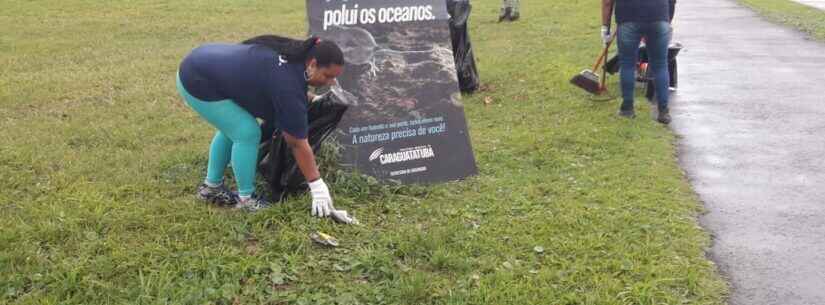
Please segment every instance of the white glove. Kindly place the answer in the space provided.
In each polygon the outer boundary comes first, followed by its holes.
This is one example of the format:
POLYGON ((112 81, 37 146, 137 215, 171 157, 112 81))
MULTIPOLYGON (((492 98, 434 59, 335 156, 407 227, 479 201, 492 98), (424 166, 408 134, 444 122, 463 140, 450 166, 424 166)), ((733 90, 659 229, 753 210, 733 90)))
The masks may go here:
POLYGON ((605 45, 609 44, 612 40, 611 32, 610 31, 610 27, 608 26, 603 25, 601 28, 601 37, 603 41, 604 45, 605 45))
POLYGON ((311 215, 319 217, 327 217, 334 210, 333 203, 328 187, 322 179, 317 180, 309 183, 310 190, 312 198, 312 206, 311 215))

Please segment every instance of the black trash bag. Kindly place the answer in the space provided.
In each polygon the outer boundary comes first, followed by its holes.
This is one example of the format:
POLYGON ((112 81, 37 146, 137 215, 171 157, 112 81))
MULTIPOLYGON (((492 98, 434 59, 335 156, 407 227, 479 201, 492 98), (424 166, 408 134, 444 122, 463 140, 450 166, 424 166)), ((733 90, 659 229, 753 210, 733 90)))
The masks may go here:
MULTIPOLYGON (((676 42, 670 44, 668 48, 668 68, 670 79, 669 87, 678 87, 678 74, 677 57, 679 53, 683 48, 683 44, 676 42)), ((616 54, 606 62, 604 67, 608 73, 613 74, 619 72, 620 67, 618 59, 618 54, 616 54)), ((654 88, 651 77, 650 75, 644 75, 646 83, 647 81, 646 96, 647 98, 652 100, 655 95, 654 88)), ((639 51, 639 56, 638 58, 640 63, 648 63, 648 57, 645 46, 640 46, 639 51)), ((650 74, 651 70, 647 70, 648 74, 650 74)))
POLYGON ((467 24, 471 11, 471 5, 469 0, 446 0, 448 13, 450 14, 449 26, 451 35, 452 47, 457 71, 460 90, 466 93, 471 93, 477 90, 479 86, 479 77, 474 57, 467 24))
MULTIPOLYGON (((306 181, 299 169, 290 149, 280 132, 272 123, 264 122, 262 126, 262 139, 259 148, 259 158, 258 169, 266 180, 273 201, 281 201, 288 196, 304 192, 307 187, 306 181)), ((321 100, 311 103, 308 110, 308 119, 309 125, 308 140, 313 152, 317 155, 323 142, 332 134, 341 120, 348 107, 330 92, 321 100)))
MULTIPOLYGON (((678 71, 677 60, 676 58, 683 47, 681 43, 676 42, 669 45, 668 50, 668 61, 669 83, 669 87, 678 88, 678 71)), ((656 95, 652 72, 649 68, 645 76, 646 82, 646 91, 645 96, 649 101, 653 101, 656 95)), ((648 56, 645 48, 640 48, 640 62, 648 62, 648 56)))
MULTIPOLYGON (((669 65, 676 62, 676 58, 679 53, 683 49, 682 43, 676 42, 669 45, 668 50, 668 59, 669 65)), ((607 73, 614 74, 619 72, 620 67, 618 59, 618 54, 614 54, 605 64, 604 66, 607 72, 607 73)), ((648 58, 646 50, 646 47, 642 45, 639 48, 639 53, 638 58, 639 62, 644 63, 648 62, 648 58)), ((676 74, 675 71, 670 74, 676 74)))

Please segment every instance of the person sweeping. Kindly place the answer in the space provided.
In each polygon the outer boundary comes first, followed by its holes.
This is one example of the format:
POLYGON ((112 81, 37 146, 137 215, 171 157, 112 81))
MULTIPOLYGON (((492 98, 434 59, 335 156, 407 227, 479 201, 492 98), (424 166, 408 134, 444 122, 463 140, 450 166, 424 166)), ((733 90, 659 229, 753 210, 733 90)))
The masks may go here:
POLYGON ((303 41, 272 35, 265 35, 252 38, 240 44, 215 43, 205 44, 193 49, 181 62, 177 76, 177 89, 185 102, 217 131, 211 142, 206 178, 197 188, 197 197, 212 203, 230 205, 250 211, 255 211, 268 206, 269 201, 255 193, 255 183, 261 130, 257 119, 274 123, 281 131, 293 154, 301 172, 308 182, 312 196, 311 215, 325 218, 334 210, 333 201, 327 185, 321 178, 313 152, 307 140, 308 132, 307 109, 311 96, 308 92, 308 86, 320 87, 331 85, 343 72, 344 59, 343 52, 335 43, 313 37, 303 41), (236 195, 224 185, 224 172, 230 161, 238 187, 236 195))
POLYGON ((634 91, 636 79, 636 67, 641 40, 645 37, 647 53, 653 74, 658 110, 657 121, 663 124, 669 124, 671 120, 668 107, 669 99, 668 91, 669 83, 669 78, 667 62, 668 46, 671 37, 670 14, 670 0, 602 0, 602 18, 601 37, 604 43, 608 44, 613 38, 610 30, 611 20, 615 6, 615 14, 618 27, 617 43, 619 51, 620 79, 623 101, 618 112, 620 116, 631 118, 635 117, 634 102, 634 91))

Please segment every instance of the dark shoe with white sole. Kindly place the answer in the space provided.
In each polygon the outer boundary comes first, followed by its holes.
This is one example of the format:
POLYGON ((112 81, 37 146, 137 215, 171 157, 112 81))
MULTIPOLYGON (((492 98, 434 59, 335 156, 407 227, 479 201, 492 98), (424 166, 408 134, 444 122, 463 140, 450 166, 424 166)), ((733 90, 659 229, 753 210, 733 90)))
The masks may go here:
POLYGON ((634 109, 629 109, 627 110, 621 109, 617 112, 619 116, 631 119, 635 118, 636 114, 634 109))
POLYGON ((671 117, 669 113, 669 109, 663 109, 665 110, 660 109, 658 114, 657 119, 658 122, 666 125, 670 123, 671 121, 671 117))
POLYGON ((196 196, 198 199, 203 200, 210 203, 218 205, 235 205, 238 201, 238 197, 232 192, 222 184, 216 187, 211 187, 203 183, 198 186, 196 196))
POLYGON ((251 197, 245 200, 240 198, 235 206, 236 209, 241 209, 250 212, 255 212, 268 207, 272 204, 267 200, 259 195, 253 194, 251 197))

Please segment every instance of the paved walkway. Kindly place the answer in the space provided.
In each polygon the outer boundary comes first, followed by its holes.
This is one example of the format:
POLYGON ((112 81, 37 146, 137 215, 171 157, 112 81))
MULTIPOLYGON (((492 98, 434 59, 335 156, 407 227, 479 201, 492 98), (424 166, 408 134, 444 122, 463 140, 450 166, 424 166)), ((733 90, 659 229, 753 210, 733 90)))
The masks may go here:
POLYGON ((715 236, 711 256, 732 284, 731 305, 825 305, 825 43, 812 42, 795 30, 769 23, 733 0, 691 0, 678 2, 675 38, 686 46, 679 58, 680 88, 674 95, 672 128, 680 137, 680 160, 708 212, 700 221, 715 236))
POLYGON ((824 10, 825 10, 825 0, 791 0, 797 2, 811 6, 824 10))

